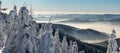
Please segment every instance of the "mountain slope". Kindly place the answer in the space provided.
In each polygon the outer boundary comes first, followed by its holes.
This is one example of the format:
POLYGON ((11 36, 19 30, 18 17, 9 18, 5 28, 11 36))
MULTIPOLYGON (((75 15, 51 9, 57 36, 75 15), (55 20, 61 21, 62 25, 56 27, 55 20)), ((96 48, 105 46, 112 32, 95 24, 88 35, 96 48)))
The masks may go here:
MULTIPOLYGON (((80 29, 73 27, 65 25, 59 24, 53 24, 53 29, 57 29, 58 28, 60 32, 61 32, 65 34, 67 34, 81 40, 82 41, 87 41, 85 42, 90 41, 95 41, 93 40, 100 41, 104 41, 108 39, 108 38, 107 34, 103 33, 104 32, 99 32, 95 30, 89 29, 80 29)), ((40 25, 41 25, 41 24, 40 23, 40 25)))
MULTIPOLYGON (((106 48, 99 46, 86 43, 81 41, 70 35, 66 33, 67 34, 63 33, 65 32, 59 31, 59 36, 61 43, 62 41, 64 36, 66 36, 66 38, 69 46, 71 40, 72 41, 77 41, 79 51, 84 50, 85 52, 86 53, 106 53, 106 48)), ((57 28, 54 28, 53 30, 53 35, 54 33, 57 28)), ((41 24, 39 24, 39 28, 41 28, 41 24)), ((53 24, 53 27, 55 27, 56 24, 53 24)), ((71 29, 72 29, 72 28, 71 27, 71 29)), ((59 28, 59 30, 60 30, 60 29, 59 28)))
POLYGON ((106 48, 99 46, 86 43, 79 40, 69 35, 65 34, 64 35, 61 31, 60 34, 60 38, 61 42, 63 38, 65 36, 67 36, 67 40, 69 45, 71 40, 73 41, 77 41, 78 45, 78 49, 81 50, 83 50, 87 53, 105 53, 106 52, 106 48))
MULTIPOLYGON (((93 44, 95 45, 102 46, 103 47, 107 47, 108 41, 103 41, 105 42, 95 43, 93 44)), ((118 46, 120 46, 120 38, 118 38, 116 39, 118 46)))

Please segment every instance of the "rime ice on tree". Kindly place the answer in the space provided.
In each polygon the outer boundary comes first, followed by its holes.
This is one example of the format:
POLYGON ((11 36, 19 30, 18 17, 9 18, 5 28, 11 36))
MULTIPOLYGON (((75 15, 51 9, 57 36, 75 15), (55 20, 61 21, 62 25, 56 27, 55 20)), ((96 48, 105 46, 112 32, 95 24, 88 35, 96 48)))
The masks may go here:
POLYGON ((66 36, 64 36, 62 42, 62 53, 67 53, 68 51, 68 44, 66 38, 66 36))
POLYGON ((68 47, 68 53, 72 53, 72 41, 70 41, 70 45, 68 47))
POLYGON ((8 36, 7 38, 6 45, 5 43, 6 48, 9 48, 10 53, 24 53, 28 52, 33 53, 37 53, 35 52, 34 52, 36 47, 35 40, 34 39, 36 38, 34 38, 36 35, 36 23, 33 21, 31 16, 30 16, 28 11, 26 7, 21 7, 19 14, 18 16, 17 13, 15 9, 10 11, 8 18, 6 20, 7 24, 6 22, 7 26, 7 30, 6 28, 8 36))
POLYGON ((39 42, 38 46, 40 47, 38 49, 40 50, 37 52, 42 53, 52 53, 53 40, 53 36, 52 31, 53 33, 52 24, 50 23, 48 23, 44 25, 43 28, 40 29, 45 29, 43 33, 38 36, 41 36, 39 42))
POLYGON ((53 53, 60 53, 61 51, 60 52, 61 48, 61 43, 59 39, 59 35, 58 28, 55 32, 53 40, 53 53))
POLYGON ((116 35, 115 36, 116 31, 113 29, 112 33, 109 38, 108 41, 108 46, 107 53, 119 53, 117 51, 118 47, 117 43, 115 39, 116 35))
POLYGON ((78 53, 78 46, 76 41, 74 41, 73 44, 72 49, 72 53, 78 53))

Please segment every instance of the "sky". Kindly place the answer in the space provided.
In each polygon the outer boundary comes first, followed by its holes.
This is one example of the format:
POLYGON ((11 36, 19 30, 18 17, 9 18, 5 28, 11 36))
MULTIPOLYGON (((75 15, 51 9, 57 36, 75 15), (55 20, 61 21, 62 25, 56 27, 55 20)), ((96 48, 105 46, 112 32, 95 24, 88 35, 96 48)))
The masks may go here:
POLYGON ((32 8, 35 9, 32 11, 36 14, 60 14, 64 13, 71 14, 120 14, 120 0, 1 0, 2 2, 2 6, 3 8, 6 7, 8 8, 8 11, 12 9, 14 5, 12 4, 16 4, 19 9, 26 1, 26 3, 29 10, 30 8, 30 4, 32 4, 32 8))

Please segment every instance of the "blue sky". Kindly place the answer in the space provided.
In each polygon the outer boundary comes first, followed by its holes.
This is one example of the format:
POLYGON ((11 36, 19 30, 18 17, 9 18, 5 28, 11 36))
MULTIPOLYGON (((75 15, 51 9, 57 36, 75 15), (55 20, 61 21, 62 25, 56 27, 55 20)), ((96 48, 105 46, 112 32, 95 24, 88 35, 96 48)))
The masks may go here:
POLYGON ((2 0, 3 4, 2 3, 2 7, 7 7, 9 10, 12 9, 14 2, 18 7, 19 8, 24 4, 22 3, 27 2, 27 4, 30 4, 26 7, 30 8, 29 5, 32 4, 33 8, 35 13, 120 13, 120 0, 2 0))

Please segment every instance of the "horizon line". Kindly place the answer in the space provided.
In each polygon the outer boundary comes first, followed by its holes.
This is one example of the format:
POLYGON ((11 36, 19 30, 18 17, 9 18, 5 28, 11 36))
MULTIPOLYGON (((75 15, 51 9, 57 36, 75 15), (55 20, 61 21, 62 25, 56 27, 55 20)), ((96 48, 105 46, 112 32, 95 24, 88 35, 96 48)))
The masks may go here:
MULTIPOLYGON (((42 14, 40 15, 44 14, 42 15, 47 14, 120 14, 120 13, 112 12, 114 13, 110 12, 112 13, 104 12, 58 12, 50 11, 52 12, 48 11, 33 11, 34 16, 35 15, 39 15, 42 14)), ((12 10, 8 10, 3 12, 8 13, 12 10)), ((18 11, 19 11, 19 10, 18 9, 18 11)))

